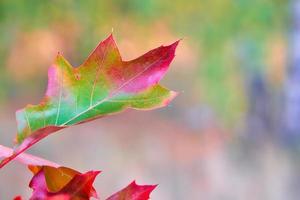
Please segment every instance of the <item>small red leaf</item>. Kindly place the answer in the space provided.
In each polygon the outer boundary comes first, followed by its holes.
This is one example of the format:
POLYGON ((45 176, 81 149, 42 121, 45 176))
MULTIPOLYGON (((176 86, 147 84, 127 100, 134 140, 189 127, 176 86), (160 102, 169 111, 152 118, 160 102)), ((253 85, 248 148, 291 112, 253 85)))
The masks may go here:
POLYGON ((63 167, 56 168, 47 166, 37 167, 39 166, 35 166, 30 168, 34 173, 34 175, 29 185, 33 190, 32 197, 29 199, 34 200, 43 199, 52 200, 56 199, 69 200, 85 200, 91 197, 98 198, 98 196, 95 190, 92 185, 96 177, 101 171, 90 171, 86 173, 82 174, 81 173, 69 168, 63 167))
POLYGON ((16 198, 15 196, 13 200, 22 200, 22 197, 20 196, 16 196, 16 198))
POLYGON ((148 200, 149 198, 150 193, 154 190, 157 185, 137 185, 134 180, 132 183, 125 188, 106 199, 109 200, 148 200))

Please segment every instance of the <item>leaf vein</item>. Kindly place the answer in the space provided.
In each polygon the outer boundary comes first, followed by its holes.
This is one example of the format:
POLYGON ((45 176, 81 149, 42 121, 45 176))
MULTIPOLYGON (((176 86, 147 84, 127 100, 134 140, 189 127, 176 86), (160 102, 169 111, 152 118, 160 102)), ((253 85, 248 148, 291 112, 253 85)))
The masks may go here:
POLYGON ((60 113, 61 102, 62 98, 63 88, 63 74, 64 74, 62 69, 61 68, 61 73, 60 88, 60 94, 58 103, 58 107, 56 116, 56 120, 55 125, 57 125, 60 113))
POLYGON ((101 105, 101 104, 115 96, 115 94, 129 83, 144 73, 154 65, 158 63, 158 62, 162 60, 162 58, 159 58, 161 59, 155 61, 152 63, 147 67, 139 73, 134 76, 124 83, 113 92, 112 95, 111 95, 107 97, 95 104, 91 106, 87 109, 79 113, 73 117, 61 124, 61 126, 67 125, 67 124, 83 114, 91 110, 97 106, 101 105))
POLYGON ((100 63, 96 72, 96 73, 92 89, 90 99, 90 105, 91 107, 93 103, 94 93, 94 92, 96 85, 97 82, 99 77, 99 74, 102 68, 104 59, 105 58, 107 53, 107 48, 108 50, 107 45, 104 51, 104 55, 102 56, 101 63, 100 63))

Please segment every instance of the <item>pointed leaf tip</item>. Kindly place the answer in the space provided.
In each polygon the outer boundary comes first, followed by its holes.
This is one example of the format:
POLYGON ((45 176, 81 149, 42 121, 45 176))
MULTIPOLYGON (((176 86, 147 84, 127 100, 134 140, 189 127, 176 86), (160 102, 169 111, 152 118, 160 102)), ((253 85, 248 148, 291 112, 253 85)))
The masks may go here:
POLYGON ((178 96, 179 93, 174 91, 170 91, 170 97, 169 98, 164 100, 163 105, 164 106, 165 106, 169 105, 172 100, 177 96, 178 96))
POLYGON ((150 196, 150 193, 158 186, 156 185, 139 185, 134 181, 133 181, 125 188, 114 194, 105 200, 121 200, 119 199, 126 200, 148 200, 150 196))

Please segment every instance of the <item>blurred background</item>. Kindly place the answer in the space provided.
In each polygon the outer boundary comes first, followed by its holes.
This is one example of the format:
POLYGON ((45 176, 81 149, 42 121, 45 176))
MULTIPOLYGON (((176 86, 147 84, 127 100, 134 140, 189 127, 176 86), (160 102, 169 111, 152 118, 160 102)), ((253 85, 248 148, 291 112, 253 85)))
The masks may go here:
MULTIPOLYGON (((241 200, 291 200, 300 198, 300 13, 300 0, 171 0, 118 0, 104 1, 80 0, 74 1, 0 0, 0 140, 2 145, 11 146, 16 132, 15 111, 29 103, 38 104, 45 92, 47 80, 47 69, 53 61, 58 51, 62 53, 74 67, 80 65, 98 43, 109 35, 113 31, 124 60, 130 60, 162 44, 169 44, 178 39, 183 38, 178 48, 175 59, 162 84, 181 93, 167 108, 147 112, 130 111, 66 129, 45 139, 33 147, 29 152, 47 159, 83 172, 90 170, 103 170, 95 182, 95 187, 103 198, 124 187, 134 179, 140 184, 160 184, 152 194, 152 199, 159 200, 241 200)), ((21 195, 27 199, 31 191, 27 186, 32 174, 21 164, 13 162, 0 171, 0 199, 11 199, 16 195, 21 195)))

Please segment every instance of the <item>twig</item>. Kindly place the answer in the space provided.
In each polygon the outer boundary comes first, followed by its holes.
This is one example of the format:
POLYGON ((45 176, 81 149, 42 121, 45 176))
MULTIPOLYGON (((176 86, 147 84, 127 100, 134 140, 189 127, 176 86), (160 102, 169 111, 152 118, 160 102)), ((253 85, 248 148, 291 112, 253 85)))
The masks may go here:
MULTIPOLYGON (((55 167, 59 167, 60 165, 56 163, 46 160, 42 158, 25 153, 23 153, 19 155, 14 159, 26 165, 45 165, 55 167)), ((0 145, 0 158, 5 158, 11 156, 13 153, 13 149, 0 145)))

